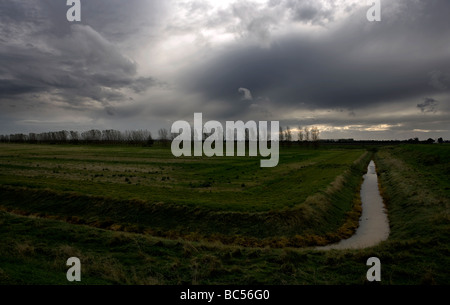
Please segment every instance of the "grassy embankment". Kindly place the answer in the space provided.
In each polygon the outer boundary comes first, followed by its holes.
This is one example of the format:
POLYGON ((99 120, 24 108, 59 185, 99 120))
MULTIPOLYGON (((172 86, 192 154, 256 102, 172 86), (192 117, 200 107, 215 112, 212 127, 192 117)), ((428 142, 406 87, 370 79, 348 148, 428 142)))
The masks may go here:
POLYGON ((153 149, 128 147, 5 145, 0 153, 1 167, 0 181, 3 195, 1 201, 1 207, 18 214, 60 219, 75 224, 86 224, 96 227, 115 230, 149 234, 154 236, 174 238, 182 237, 191 240, 212 240, 249 246, 299 246, 321 244, 338 240, 351 235, 356 227, 358 216, 358 191, 362 176, 370 156, 361 149, 347 150, 286 148, 282 150, 280 165, 275 168, 264 169, 260 167, 258 158, 174 158, 168 148, 153 149))
POLYGON ((379 257, 382 263, 382 284, 446 284, 450 282, 448 271, 450 266, 449 235, 449 146, 433 146, 433 148, 421 146, 402 146, 394 148, 382 148, 376 155, 377 167, 380 173, 380 181, 387 204, 392 231, 389 240, 369 249, 341 251, 335 250, 326 252, 303 249, 286 248, 282 249, 246 247, 222 244, 217 242, 193 242, 182 239, 172 240, 140 234, 103 230, 84 225, 74 225, 66 222, 29 216, 20 216, 6 212, 0 212, 0 283, 66 284, 65 275, 65 260, 71 256, 79 256, 83 265, 83 283, 154 284, 308 284, 365 284, 366 260, 373 255, 379 257), (423 161, 430 157, 432 162, 423 161))

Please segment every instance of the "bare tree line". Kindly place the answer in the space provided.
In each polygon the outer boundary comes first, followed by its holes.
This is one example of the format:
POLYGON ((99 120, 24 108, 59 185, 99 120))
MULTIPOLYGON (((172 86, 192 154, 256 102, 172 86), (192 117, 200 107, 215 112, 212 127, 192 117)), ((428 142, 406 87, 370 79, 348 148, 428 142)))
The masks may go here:
POLYGON ((316 127, 309 128, 307 127, 302 128, 301 126, 298 127, 295 132, 297 136, 296 140, 294 138, 294 131, 288 126, 284 129, 280 126, 279 134, 279 138, 281 142, 291 142, 295 141, 301 142, 313 142, 317 143, 320 139, 320 130, 316 127))
MULTIPOLYGON (((175 138, 177 134, 170 133, 167 129, 163 128, 158 130, 158 138, 154 139, 151 132, 147 130, 128 130, 123 132, 111 129, 105 130, 92 129, 84 132, 61 130, 63 131, 36 133, 31 133, 27 134, 21 133, 6 135, 0 135, 0 142, 19 143, 83 143, 124 144, 144 144, 149 146, 153 145, 155 141, 166 143, 175 138)), ((316 127, 309 129, 306 127, 303 128, 299 127, 294 131, 288 126, 284 128, 280 126, 279 135, 279 141, 289 143, 297 141, 300 142, 319 142, 320 130, 316 127), (294 134, 296 133, 297 135, 296 140, 294 134)), ((258 135, 258 131, 245 129, 245 140, 253 139, 257 139, 258 135)), ((202 137, 204 141, 211 134, 203 133, 202 137)), ((192 137, 194 139, 198 138, 193 129, 192 137)), ((224 141, 229 141, 224 136, 224 141)))
MULTIPOLYGON (((61 130, 63 131, 36 133, 32 133, 26 134, 22 133, 6 135, 0 135, 0 142, 21 143, 93 143, 116 144, 122 143, 131 144, 140 144, 153 145, 154 140, 150 131, 146 130, 128 130, 124 132, 116 130, 104 130, 93 129, 83 132, 61 130)), ((161 140, 166 140, 165 138, 161 140)))

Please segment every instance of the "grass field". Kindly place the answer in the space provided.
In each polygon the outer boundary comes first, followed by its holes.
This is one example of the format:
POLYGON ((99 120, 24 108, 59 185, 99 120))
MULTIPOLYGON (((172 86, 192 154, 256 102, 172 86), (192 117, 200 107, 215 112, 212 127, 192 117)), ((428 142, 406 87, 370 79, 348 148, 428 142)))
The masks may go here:
POLYGON ((0 145, 0 184, 42 189, 46 188, 59 193, 68 192, 124 200, 134 199, 200 207, 217 210, 228 210, 249 212, 277 210, 287 207, 293 207, 304 202, 307 197, 323 189, 328 185, 350 165, 363 154, 362 150, 343 150, 285 149, 282 154, 280 165, 274 168, 260 168, 259 157, 195 158, 174 158, 169 148, 150 148, 119 146, 95 146, 55 145, 51 146, 39 145, 0 145))
POLYGON ((449 231, 449 145, 380 147, 374 155, 362 148, 340 149, 331 147, 315 149, 295 146, 282 148, 279 167, 271 169, 259 169, 259 158, 173 158, 168 147, 150 148, 118 146, 74 146, 0 145, 0 240, 0 283, 67 284, 65 260, 72 256, 79 257, 84 264, 82 284, 366 284, 367 258, 377 255, 383 264, 383 284, 449 284, 449 231), (355 230, 359 216, 359 188, 368 163, 373 156, 376 160, 382 190, 389 213, 391 237, 378 246, 362 250, 316 251, 307 246, 320 245, 350 236, 355 230))
POLYGON ((73 146, 3 145, 0 153, 1 167, 0 182, 3 193, 3 206, 25 215, 32 214, 43 217, 56 217, 74 223, 89 224, 101 228, 142 233, 173 238, 181 236, 185 238, 197 240, 202 237, 234 244, 238 236, 245 245, 275 244, 273 238, 278 242, 280 235, 289 239, 289 243, 295 245, 336 240, 354 232, 345 227, 347 216, 353 209, 362 174, 369 160, 368 153, 361 149, 344 150, 340 149, 285 148, 282 152, 280 165, 275 168, 260 168, 259 158, 174 158, 168 147, 150 148, 119 146, 73 146))

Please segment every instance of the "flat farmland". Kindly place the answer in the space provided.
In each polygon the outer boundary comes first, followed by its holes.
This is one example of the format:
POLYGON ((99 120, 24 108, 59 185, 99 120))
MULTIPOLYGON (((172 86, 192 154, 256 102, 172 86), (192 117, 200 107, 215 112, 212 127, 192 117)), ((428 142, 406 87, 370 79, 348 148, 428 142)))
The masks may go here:
POLYGON ((449 252, 449 146, 404 145, 371 147, 367 150, 361 146, 340 147, 335 145, 317 147, 294 145, 280 148, 280 165, 275 168, 259 168, 260 158, 173 158, 169 146, 139 147, 125 146, 1 144, 0 152, 0 284, 66 284, 67 257, 79 257, 83 265, 83 284, 273 284, 366 284, 367 258, 378 257, 382 263, 382 284, 448 284, 449 252), (370 159, 376 162, 382 195, 388 211, 391 232, 389 239, 376 246, 364 249, 319 251, 314 247, 339 241, 354 234, 361 214, 360 187, 370 159))
POLYGON ((260 168, 260 157, 173 158, 169 147, 151 148, 117 146, 1 145, 0 154, 0 185, 5 186, 19 186, 36 189, 49 189, 58 193, 68 192, 124 200, 136 199, 150 202, 171 203, 181 205, 196 206, 216 210, 247 211, 253 212, 275 210, 292 207, 302 204, 308 197, 324 189, 363 155, 364 149, 346 150, 287 148, 282 151, 279 166, 272 168, 260 168))
POLYGON ((270 245, 275 246, 324 244, 352 234, 357 224, 358 192, 362 175, 369 160, 369 155, 364 149, 316 149, 312 147, 287 147, 282 149, 278 166, 274 168, 260 168, 260 158, 234 157, 198 158, 194 157, 174 158, 169 147, 155 147, 59 145, 12 145, 2 145, 0 155, 0 183, 3 194, 2 207, 20 214, 59 219, 76 224, 85 224, 106 229, 135 232, 172 238, 180 237, 195 240, 218 240, 225 243, 237 243, 245 245, 270 245))

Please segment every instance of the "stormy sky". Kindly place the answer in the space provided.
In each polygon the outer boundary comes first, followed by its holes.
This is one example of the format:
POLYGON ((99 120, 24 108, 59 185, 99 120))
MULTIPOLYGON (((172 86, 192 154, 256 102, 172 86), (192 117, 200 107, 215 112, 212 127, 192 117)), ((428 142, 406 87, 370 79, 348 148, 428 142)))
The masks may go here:
POLYGON ((381 0, 381 22, 369 22, 366 16, 372 1, 348 0, 252 0, 245 1, 179 0, 81 0, 81 22, 68 22, 66 0, 1 0, 0 5, 0 134, 54 131, 65 129, 83 131, 90 129, 149 129, 156 135, 159 128, 169 128, 175 120, 193 120, 193 112, 202 112, 205 120, 280 121, 281 125, 293 128, 317 126, 321 132, 321 138, 393 139, 450 137, 450 0, 381 0))

